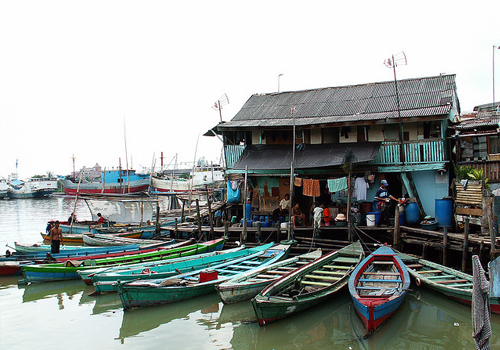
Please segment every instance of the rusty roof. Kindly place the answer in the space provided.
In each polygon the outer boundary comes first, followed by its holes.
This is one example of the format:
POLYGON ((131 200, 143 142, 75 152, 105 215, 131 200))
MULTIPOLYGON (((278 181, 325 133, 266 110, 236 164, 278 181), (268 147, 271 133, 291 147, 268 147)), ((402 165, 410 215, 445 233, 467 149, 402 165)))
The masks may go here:
MULTIPOLYGON (((394 81, 296 91, 252 95, 231 121, 219 125, 219 130, 227 130, 241 128, 248 128, 290 126, 294 124, 298 126, 345 123, 394 119, 398 117, 397 104, 394 81), (292 106, 296 107, 292 115, 292 106)), ((397 80, 401 118, 435 116, 447 116, 452 108, 452 103, 457 99, 456 94, 455 75, 442 75, 432 77, 397 80)))

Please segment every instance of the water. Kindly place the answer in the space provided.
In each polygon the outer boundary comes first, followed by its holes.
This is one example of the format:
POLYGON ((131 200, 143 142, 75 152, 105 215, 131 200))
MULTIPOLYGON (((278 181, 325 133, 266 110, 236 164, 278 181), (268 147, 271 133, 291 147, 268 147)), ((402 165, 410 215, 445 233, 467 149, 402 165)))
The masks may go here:
MULTIPOLYGON (((364 330, 352 307, 349 295, 345 290, 331 300, 303 313, 264 327, 258 326, 250 301, 227 306, 221 303, 216 293, 182 302, 159 307, 139 309, 123 312, 118 296, 114 294, 92 297, 88 295, 94 290, 79 280, 36 284, 23 287, 16 286, 19 276, 13 277, 0 277, 0 349, 140 349, 163 348, 188 349, 417 349, 474 349, 470 308, 442 297, 438 294, 412 285, 413 291, 408 294, 400 309, 383 327, 367 339, 362 339, 364 330)), ((74 209, 74 200, 70 198, 0 200, 0 247, 14 242, 33 243, 41 241, 40 231, 44 231, 46 222, 50 219, 65 220, 74 209)), ((491 349, 500 349, 500 316, 492 315, 493 336, 490 340, 491 349)), ((77 205, 76 213, 80 220, 90 219, 90 213, 83 201, 77 205)))

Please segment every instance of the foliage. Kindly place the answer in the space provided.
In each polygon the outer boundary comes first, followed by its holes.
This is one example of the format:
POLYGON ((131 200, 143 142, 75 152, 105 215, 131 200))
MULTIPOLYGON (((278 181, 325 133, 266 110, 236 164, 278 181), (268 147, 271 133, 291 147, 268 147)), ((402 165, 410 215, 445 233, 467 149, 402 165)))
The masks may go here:
POLYGON ((485 177, 484 173, 484 169, 480 169, 473 167, 475 166, 468 165, 464 165, 459 167, 455 167, 455 171, 456 179, 459 181, 465 179, 470 180, 474 180, 483 181, 484 183, 485 188, 489 188, 489 179, 485 177))

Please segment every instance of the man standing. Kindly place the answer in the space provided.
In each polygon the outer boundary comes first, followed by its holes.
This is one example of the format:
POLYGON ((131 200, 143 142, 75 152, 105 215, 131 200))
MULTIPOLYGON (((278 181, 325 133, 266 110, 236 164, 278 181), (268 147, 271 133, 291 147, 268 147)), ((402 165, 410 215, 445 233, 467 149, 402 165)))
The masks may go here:
POLYGON ((379 220, 376 227, 381 227, 379 226, 384 225, 390 226, 390 213, 391 199, 397 201, 397 199, 390 194, 387 188, 388 187, 388 183, 385 179, 381 181, 381 185, 379 189, 378 189, 376 193, 375 198, 378 202, 377 206, 381 211, 381 215, 379 220))
POLYGON ((51 250, 51 254, 55 254, 59 253, 61 243, 64 244, 63 242, 62 229, 59 227, 60 223, 59 221, 56 221, 54 227, 50 230, 51 250))

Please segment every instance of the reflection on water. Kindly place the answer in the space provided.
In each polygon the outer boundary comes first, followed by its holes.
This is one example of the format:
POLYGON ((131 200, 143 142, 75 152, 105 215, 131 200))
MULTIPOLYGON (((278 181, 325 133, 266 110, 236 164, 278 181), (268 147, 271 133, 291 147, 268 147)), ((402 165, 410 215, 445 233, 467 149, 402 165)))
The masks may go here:
MULTIPOLYGON (((307 311, 260 328, 250 301, 225 306, 215 293, 177 303, 156 307, 137 309, 123 312, 118 294, 88 296, 94 289, 77 280, 34 284, 22 287, 17 286, 18 277, 0 277, 0 348, 53 349, 53 337, 60 337, 60 329, 65 329, 65 337, 60 338, 61 348, 84 349, 91 348, 142 349, 161 348, 198 349, 354 349, 440 349, 445 350, 474 349, 470 308, 449 300, 434 292, 413 286, 399 310, 374 334, 364 339, 365 329, 355 312, 346 289, 330 300, 307 311), (56 333, 49 334, 37 326, 48 320, 56 333), (30 317, 30 322, 26 322, 26 314, 30 317), (28 331, 31 337, 25 336, 28 331)), ((69 198, 48 198, 50 199, 0 201, 0 243, 4 244, 16 241, 30 243, 40 241, 39 231, 44 230, 47 219, 64 219, 73 211, 74 200, 69 198)), ((500 315, 492 315, 493 336, 490 341, 492 349, 500 349, 500 315)), ((77 204, 77 216, 82 219, 90 216, 84 202, 77 204)))

